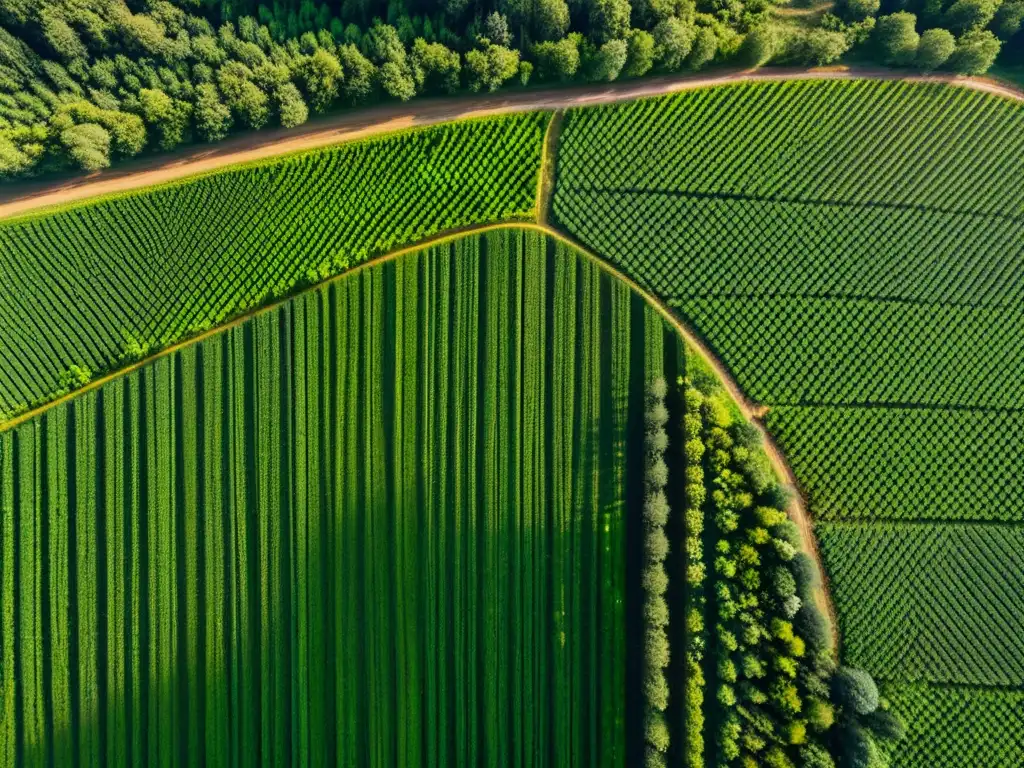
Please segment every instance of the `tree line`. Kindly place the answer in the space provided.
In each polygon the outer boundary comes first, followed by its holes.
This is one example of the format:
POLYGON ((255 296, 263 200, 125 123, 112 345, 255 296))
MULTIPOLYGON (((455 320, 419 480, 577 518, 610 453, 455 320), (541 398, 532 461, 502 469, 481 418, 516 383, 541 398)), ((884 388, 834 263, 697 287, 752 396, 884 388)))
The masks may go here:
POLYGON ((237 130, 300 125, 313 113, 385 99, 407 100, 419 95, 493 90, 537 82, 608 81, 658 72, 697 71, 715 62, 749 65, 831 63, 856 46, 890 64, 978 73, 988 70, 1006 41, 1020 41, 1024 0, 902 0, 882 17, 879 0, 843 0, 815 26, 783 25, 768 0, 394 0, 277 0, 266 4, 250 0, 6 0, 0 7, 0 179, 66 169, 96 170, 149 149, 167 150, 194 141, 214 142, 237 130))

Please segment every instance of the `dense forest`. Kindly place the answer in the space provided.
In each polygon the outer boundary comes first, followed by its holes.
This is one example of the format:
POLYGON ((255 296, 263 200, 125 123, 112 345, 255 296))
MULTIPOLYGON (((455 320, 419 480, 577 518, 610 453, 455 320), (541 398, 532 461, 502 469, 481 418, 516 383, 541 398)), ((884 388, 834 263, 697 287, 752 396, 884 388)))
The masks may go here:
POLYGON ((608 81, 655 72, 696 71, 717 62, 753 67, 768 64, 828 64, 846 56, 925 70, 945 69, 968 74, 984 74, 1000 56, 1010 61, 1024 49, 1024 0, 841 0, 797 14, 782 13, 767 0, 328 0, 273 0, 0 0, 0 179, 71 169, 97 170, 115 160, 196 141, 214 142, 237 130, 303 124, 310 114, 373 101, 561 81, 608 81))

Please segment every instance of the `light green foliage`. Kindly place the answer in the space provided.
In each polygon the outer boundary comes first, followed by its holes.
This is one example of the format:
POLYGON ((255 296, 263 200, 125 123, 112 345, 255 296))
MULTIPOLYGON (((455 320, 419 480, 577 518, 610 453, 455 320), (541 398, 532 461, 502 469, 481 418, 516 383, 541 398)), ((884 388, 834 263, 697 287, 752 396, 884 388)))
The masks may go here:
POLYGON ((957 40, 955 49, 949 59, 949 67, 960 74, 973 75, 981 75, 988 71, 995 62, 1001 48, 1001 42, 990 30, 974 29, 967 32, 957 40))
POLYGON ((655 43, 655 56, 660 65, 670 70, 680 69, 690 52, 693 44, 694 32, 693 26, 681 19, 674 17, 669 17, 658 23, 652 31, 655 43))
MULTIPOLYGON (((496 44, 489 44, 485 50, 470 50, 465 57, 465 67, 470 90, 477 91, 483 90, 496 91, 501 85, 515 77, 520 71, 520 61, 518 52, 496 44)), ((528 82, 529 75, 525 78, 528 82)))
POLYGON ((610 40, 599 47, 588 62, 588 70, 586 75, 589 80, 599 82, 609 82, 617 79, 627 61, 628 53, 628 47, 625 40, 610 40))
POLYGON ((195 120, 197 132, 201 139, 212 142, 220 140, 227 135, 233 124, 232 112, 223 102, 216 86, 212 83, 202 83, 196 87, 197 98, 195 110, 195 120))
POLYGON ((696 31, 687 66, 694 70, 702 69, 714 60, 719 48, 719 40, 713 29, 706 27, 700 27, 696 31))
POLYGON ((543 80, 565 80, 570 78, 578 71, 580 64, 580 57, 579 46, 575 40, 567 38, 556 42, 547 41, 537 44, 533 50, 533 55, 536 61, 538 73, 543 80))
POLYGON ((108 167, 110 163, 110 152, 111 138, 109 132, 100 125, 93 123, 82 123, 65 128, 60 134, 60 141, 70 157, 82 170, 93 171, 108 167))
MULTIPOLYGON (((459 54, 440 43, 429 43, 418 37, 413 45, 410 59, 417 91, 455 93, 459 88, 461 67, 459 54)), ((507 81, 514 73, 514 69, 505 77, 507 81)))
POLYGON ((339 95, 344 76, 342 64, 334 54, 318 47, 313 53, 302 60, 297 69, 299 79, 307 95, 310 104, 316 112, 322 112, 328 109, 339 95))
MULTIPOLYGON (((123 330, 147 348, 162 346, 289 291, 313 275, 323 277, 375 255, 440 231, 476 223, 528 216, 533 209, 546 115, 527 114, 427 129, 306 154, 22 221, 0 224, 0 326, 20 330, 0 335, 0 413, 6 414, 20 406, 50 398, 69 359, 81 361, 97 374, 119 364, 124 349, 123 330), (37 244, 59 242, 62 259, 76 268, 61 268, 55 281, 50 264, 55 252, 37 244), (44 347, 33 341, 42 332, 51 339, 44 347)), ((81 129, 95 132, 100 151, 105 145, 102 127, 74 127, 71 138, 93 151, 81 129)))
POLYGON ((648 32, 641 29, 634 29, 629 32, 627 39, 627 57, 623 72, 628 77, 638 77, 644 75, 653 67, 656 47, 654 37, 648 32))

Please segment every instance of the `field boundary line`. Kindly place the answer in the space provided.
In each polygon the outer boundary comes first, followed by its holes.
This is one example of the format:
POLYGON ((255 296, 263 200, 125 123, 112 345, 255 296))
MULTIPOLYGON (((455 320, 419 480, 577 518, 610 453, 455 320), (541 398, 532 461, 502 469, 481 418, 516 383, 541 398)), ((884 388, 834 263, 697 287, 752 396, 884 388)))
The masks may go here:
POLYGON ((541 163, 538 176, 538 186, 536 194, 536 221, 542 225, 547 225, 556 183, 558 153, 564 114, 564 110, 556 110, 551 114, 542 144, 541 163))
POLYGON ((55 399, 0 424, 0 433, 13 429, 57 407, 138 370, 155 361, 173 354, 190 345, 205 341, 230 330, 255 317, 278 310, 298 295, 324 287, 408 254, 470 236, 511 229, 535 231, 550 237, 573 249, 632 290, 657 311, 662 317, 716 374, 728 394, 761 435, 763 447, 777 475, 798 491, 787 511, 800 530, 802 548, 816 564, 821 585, 816 591, 817 602, 829 618, 833 651, 838 658, 839 646, 838 621, 822 560, 814 536, 812 523, 794 475, 762 422, 766 407, 748 400, 728 369, 696 334, 684 324, 671 307, 599 255, 577 242, 572 237, 550 225, 527 220, 508 220, 449 230, 362 262, 343 272, 311 285, 304 286, 268 304, 242 314, 225 323, 175 343, 141 360, 111 372, 55 399))
POLYGON ((547 111, 616 103, 704 88, 751 82, 774 82, 790 80, 879 80, 943 84, 979 91, 1017 102, 1024 102, 1024 90, 995 77, 967 77, 941 73, 919 74, 881 68, 842 65, 822 68, 779 68, 768 70, 728 69, 709 74, 685 74, 570 87, 553 87, 471 97, 463 96, 419 100, 412 109, 406 104, 387 104, 313 119, 300 128, 241 133, 214 145, 192 145, 179 152, 137 158, 93 174, 38 181, 9 182, 0 186, 0 220, 28 217, 34 213, 53 213, 68 207, 119 197, 130 191, 149 188, 355 141, 444 123, 520 112, 547 111))

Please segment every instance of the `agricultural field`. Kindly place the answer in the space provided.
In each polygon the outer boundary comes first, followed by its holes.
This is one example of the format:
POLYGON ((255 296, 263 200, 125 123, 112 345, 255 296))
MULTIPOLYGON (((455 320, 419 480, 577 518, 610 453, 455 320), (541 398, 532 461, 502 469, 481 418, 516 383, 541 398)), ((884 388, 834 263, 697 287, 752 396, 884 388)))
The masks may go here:
POLYGON ((536 233, 504 230, 433 247, 330 283, 49 411, 0 437, 0 615, 2 619, 0 762, 169 765, 203 753, 212 764, 335 762, 339 765, 622 765, 626 716, 626 506, 631 494, 628 437, 642 421, 644 381, 660 374, 669 329, 652 309, 590 262, 536 233))
POLYGON ((1024 258, 1024 107, 1011 100, 943 85, 874 81, 804 82, 731 85, 609 107, 569 110, 562 127, 552 222, 668 303, 720 358, 749 398, 768 409, 764 423, 789 461, 813 517, 839 620, 843 661, 871 671, 906 724, 907 737, 890 750, 892 768, 987 766, 1013 768, 1021 763, 1019 692, 1024 685, 1024 566, 1021 423, 1024 359, 1024 258), (962 706, 986 723, 963 724, 962 706))
POLYGON ((99 374, 216 325, 237 314, 385 252, 438 233, 470 225, 530 217, 533 213, 546 113, 531 113, 467 121, 297 155, 13 221, 0 223, 0 326, 7 331, 0 335, 0 420, 99 374))
POLYGON ((355 270, 57 405, 0 435, 0 699, 3 703, 0 755, 6 764, 186 764, 200 755, 213 764, 464 765, 689 765, 820 760, 836 747, 833 718, 854 725, 858 715, 827 686, 834 669, 830 628, 816 606, 820 582, 759 437, 711 370, 654 306, 588 256, 535 228, 503 227, 455 238, 355 270))

